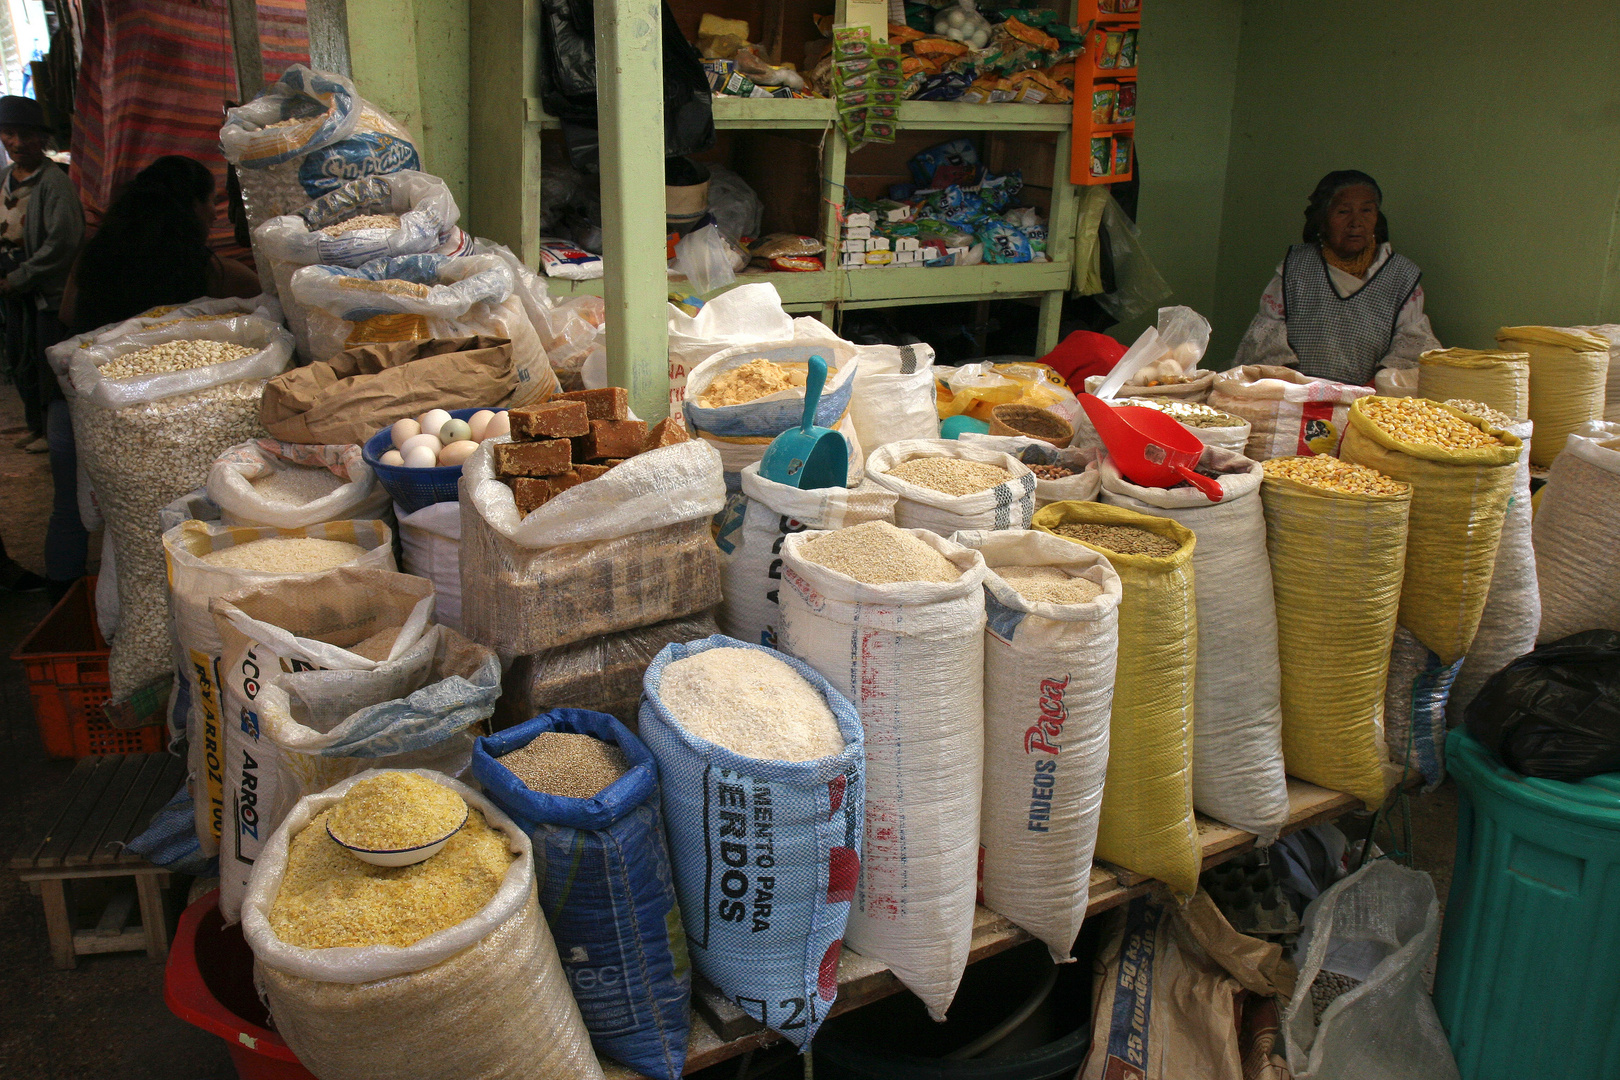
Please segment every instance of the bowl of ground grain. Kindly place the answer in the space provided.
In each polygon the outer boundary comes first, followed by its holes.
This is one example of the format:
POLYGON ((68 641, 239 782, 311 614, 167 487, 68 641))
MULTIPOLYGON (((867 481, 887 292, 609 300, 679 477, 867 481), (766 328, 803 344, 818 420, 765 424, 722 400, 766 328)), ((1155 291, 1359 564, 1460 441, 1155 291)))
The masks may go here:
POLYGON ((331 840, 361 860, 382 867, 404 867, 420 863, 438 854, 469 819, 469 807, 459 794, 414 772, 386 771, 355 784, 327 813, 325 830, 331 840))
POLYGON ((989 435, 1020 436, 1041 440, 1061 449, 1068 447, 1075 433, 1071 424, 1048 409, 1019 403, 1007 403, 992 407, 989 435))

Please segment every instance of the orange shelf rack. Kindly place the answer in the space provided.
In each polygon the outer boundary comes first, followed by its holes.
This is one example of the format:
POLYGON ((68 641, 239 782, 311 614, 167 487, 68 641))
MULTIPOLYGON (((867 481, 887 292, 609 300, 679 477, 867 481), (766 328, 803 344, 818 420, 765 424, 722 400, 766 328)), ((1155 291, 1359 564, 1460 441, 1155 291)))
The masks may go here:
POLYGON ((1124 182, 1133 178, 1135 162, 1135 112, 1141 0, 1078 0, 1075 25, 1089 25, 1086 50, 1075 62, 1070 181, 1077 185, 1100 185, 1124 182), (1119 66, 1122 61, 1129 61, 1130 67, 1119 66))

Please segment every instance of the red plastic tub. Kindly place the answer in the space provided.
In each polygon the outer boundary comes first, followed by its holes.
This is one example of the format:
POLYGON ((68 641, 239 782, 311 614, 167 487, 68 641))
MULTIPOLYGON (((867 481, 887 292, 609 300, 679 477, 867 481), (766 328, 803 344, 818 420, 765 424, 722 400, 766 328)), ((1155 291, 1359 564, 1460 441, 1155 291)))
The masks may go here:
POLYGON ((219 893, 215 889, 192 904, 182 913, 165 970, 165 1002, 176 1017, 224 1039, 241 1080, 316 1080, 276 1032, 267 1029, 268 1016, 255 991, 252 978, 253 956, 237 924, 226 928, 218 908, 219 893))

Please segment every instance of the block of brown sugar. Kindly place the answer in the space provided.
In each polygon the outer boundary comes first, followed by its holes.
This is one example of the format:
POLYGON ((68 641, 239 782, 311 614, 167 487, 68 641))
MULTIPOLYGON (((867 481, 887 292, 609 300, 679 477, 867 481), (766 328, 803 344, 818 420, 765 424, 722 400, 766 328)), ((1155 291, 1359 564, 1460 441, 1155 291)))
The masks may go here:
POLYGON ((570 488, 585 482, 587 478, 580 474, 577 466, 574 470, 547 478, 547 482, 550 484, 553 497, 570 488))
POLYGON ((602 463, 605 467, 610 469, 618 465, 623 464, 626 459, 622 458, 610 458, 602 460, 602 463))
POLYGON ((596 420, 623 421, 628 417, 628 391, 622 387, 605 387, 605 388, 570 391, 562 394, 558 400, 584 402, 587 407, 589 419, 596 420))
POLYGON ((659 422, 648 432, 643 451, 679 444, 688 441, 689 437, 684 427, 672 417, 667 417, 659 422))
POLYGON ((572 466, 572 444, 567 438, 528 442, 499 443, 495 445, 495 468, 497 477, 543 477, 569 472, 572 466))
POLYGON ((528 408, 515 408, 508 410, 513 438, 519 440, 559 439, 585 435, 590 430, 587 403, 576 401, 553 401, 528 408))
POLYGON ((528 477, 515 477, 510 482, 519 515, 525 517, 551 498, 552 492, 549 479, 528 477))
POLYGON ((581 463, 574 466, 575 473, 581 477, 581 482, 586 482, 599 478, 609 470, 609 466, 597 464, 581 463))
POLYGON ((647 424, 638 420, 591 420, 589 433, 576 441, 576 455, 582 460, 591 461, 610 458, 624 459, 641 452, 647 438, 647 424))

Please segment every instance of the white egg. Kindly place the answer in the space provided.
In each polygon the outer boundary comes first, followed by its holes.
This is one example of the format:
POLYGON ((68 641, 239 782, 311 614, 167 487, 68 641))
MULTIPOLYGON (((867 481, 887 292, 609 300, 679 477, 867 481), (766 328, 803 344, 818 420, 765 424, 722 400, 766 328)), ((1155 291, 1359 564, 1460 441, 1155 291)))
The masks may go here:
POLYGON ((491 419, 496 414, 491 410, 479 410, 472 415, 468 421, 472 440, 479 441, 483 440, 485 430, 491 419))
POLYGON ((490 439, 510 434, 510 421, 507 412, 501 411, 494 414, 487 424, 483 434, 483 439, 490 439))
POLYGON ((984 48, 987 44, 989 39, 989 35, 985 30, 980 30, 973 33, 968 40, 971 45, 976 48, 984 48))
POLYGON ((433 448, 427 445, 416 445, 404 454, 404 463, 407 467, 414 468, 434 467, 437 463, 437 454, 433 448))
POLYGON ((380 456, 379 461, 382 464, 391 466, 400 467, 404 465, 404 457, 398 449, 390 449, 380 456))
POLYGON ((396 449, 401 447, 406 440, 421 433, 421 426, 417 420, 407 418, 396 421, 393 425, 391 431, 391 438, 392 444, 396 449))
POLYGON ((477 450, 478 443, 468 440, 459 440, 445 446, 438 456, 438 464, 442 466, 461 466, 473 452, 477 450))
POLYGON ((959 28, 963 26, 967 21, 967 13, 959 8, 949 12, 946 17, 947 24, 952 27, 959 28))
POLYGON ((455 442, 471 440, 471 429, 467 421, 453 418, 445 423, 440 429, 439 434, 440 441, 447 446, 455 442))
POLYGON ((423 433, 430 434, 437 436, 443 424, 451 418, 448 412, 442 409, 433 409, 422 414, 418 419, 423 433))
POLYGON ((423 433, 406 440, 399 449, 408 459, 412 450, 421 447, 428 447, 435 456, 442 447, 441 441, 434 435, 423 433))

